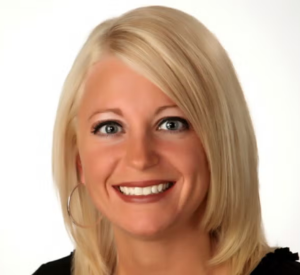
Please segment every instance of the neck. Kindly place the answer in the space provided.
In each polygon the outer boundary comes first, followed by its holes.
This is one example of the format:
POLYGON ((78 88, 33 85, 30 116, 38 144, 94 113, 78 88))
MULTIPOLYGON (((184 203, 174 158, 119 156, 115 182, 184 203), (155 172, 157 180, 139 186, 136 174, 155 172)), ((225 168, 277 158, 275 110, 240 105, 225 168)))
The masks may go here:
POLYGON ((167 274, 178 275, 186 274, 193 275, 209 275, 213 274, 207 264, 213 253, 213 250, 209 234, 202 232, 198 229, 194 228, 186 228, 176 232, 169 232, 167 236, 160 237, 153 239, 137 239, 115 228, 115 237, 118 254, 118 261, 116 275, 137 275, 141 274, 146 275, 154 274, 159 275, 169 275, 167 274))

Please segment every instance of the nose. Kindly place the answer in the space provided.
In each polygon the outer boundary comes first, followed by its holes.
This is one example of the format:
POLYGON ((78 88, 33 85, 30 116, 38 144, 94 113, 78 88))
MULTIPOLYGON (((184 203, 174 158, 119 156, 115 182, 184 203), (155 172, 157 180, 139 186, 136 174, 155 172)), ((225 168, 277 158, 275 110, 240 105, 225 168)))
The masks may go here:
POLYGON ((127 165, 133 168, 140 170, 145 170, 151 168, 159 163, 159 157, 155 149, 154 141, 152 139, 146 132, 137 136, 128 138, 125 157, 125 161, 127 165))

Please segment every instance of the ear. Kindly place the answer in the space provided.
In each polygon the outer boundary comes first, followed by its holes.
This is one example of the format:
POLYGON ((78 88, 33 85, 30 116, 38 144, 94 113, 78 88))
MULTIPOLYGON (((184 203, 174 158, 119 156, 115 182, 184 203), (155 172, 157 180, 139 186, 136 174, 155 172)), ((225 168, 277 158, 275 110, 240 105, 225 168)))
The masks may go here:
POLYGON ((81 160, 79 155, 77 155, 76 158, 76 166, 78 173, 79 179, 82 184, 85 184, 85 180, 83 172, 81 160))

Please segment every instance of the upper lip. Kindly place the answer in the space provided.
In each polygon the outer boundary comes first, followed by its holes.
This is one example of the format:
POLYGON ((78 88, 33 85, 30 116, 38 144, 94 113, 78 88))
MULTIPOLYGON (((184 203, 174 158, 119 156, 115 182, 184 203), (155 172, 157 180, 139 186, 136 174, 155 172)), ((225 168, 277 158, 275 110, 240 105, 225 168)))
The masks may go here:
POLYGON ((170 182, 174 183, 176 181, 172 180, 168 180, 161 179, 163 180, 158 179, 160 180, 153 180, 141 181, 137 181, 123 182, 119 184, 114 185, 114 186, 118 186, 135 187, 146 187, 160 184, 165 183, 170 183, 170 182))

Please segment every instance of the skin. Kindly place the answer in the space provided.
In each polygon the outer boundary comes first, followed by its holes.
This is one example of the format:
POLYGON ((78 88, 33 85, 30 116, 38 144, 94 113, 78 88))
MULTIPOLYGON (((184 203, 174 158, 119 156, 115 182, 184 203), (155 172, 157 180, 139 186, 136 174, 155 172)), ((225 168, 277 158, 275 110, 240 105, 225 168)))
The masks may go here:
POLYGON ((215 274, 216 269, 213 270, 207 266, 207 260, 213 255, 213 247, 208 235, 199 226, 204 208, 210 178, 207 160, 201 142, 184 114, 169 97, 164 94, 159 88, 115 57, 105 56, 91 68, 87 77, 85 89, 78 113, 78 149, 79 153, 77 161, 81 181, 86 187, 97 209, 112 223, 118 254, 117 275, 154 274, 191 274, 215 274), (129 203, 122 200, 113 186, 123 182, 142 181, 156 179, 172 179, 176 182, 169 194, 159 201, 151 203, 129 203), (113 133, 107 133, 107 128, 103 125, 97 132, 92 133, 94 126, 106 120, 114 121, 119 124, 112 124, 113 133), (167 122, 160 122, 167 117, 179 117, 187 121, 187 127, 179 121, 175 120, 175 128, 170 129, 167 122), (114 112, 107 109, 119 109, 114 112))

